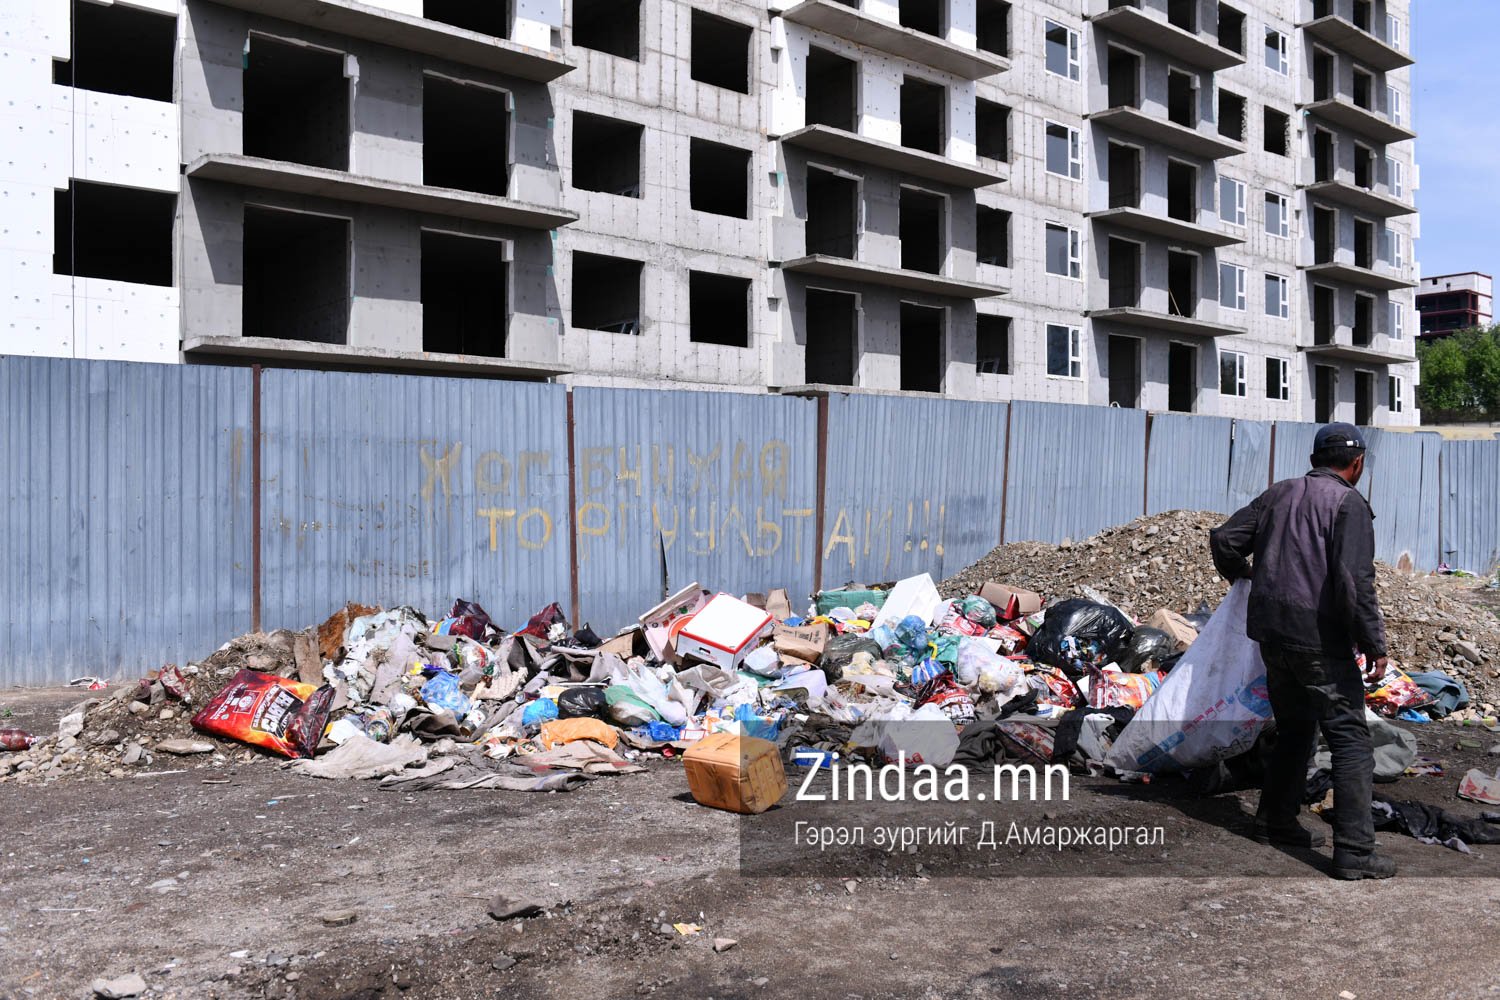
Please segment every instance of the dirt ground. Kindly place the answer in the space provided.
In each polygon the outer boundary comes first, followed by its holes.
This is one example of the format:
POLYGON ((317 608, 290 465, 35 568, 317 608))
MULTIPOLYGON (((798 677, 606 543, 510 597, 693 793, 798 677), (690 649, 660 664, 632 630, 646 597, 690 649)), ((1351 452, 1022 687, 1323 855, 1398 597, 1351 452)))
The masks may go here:
MULTIPOLYGON (((380 791, 373 782, 337 783, 302 777, 263 762, 211 774, 163 763, 132 777, 0 789, 0 998, 90 996, 90 980, 139 972, 155 998, 317 998, 742 997, 1151 997, 1470 998, 1500 995, 1500 844, 1468 856, 1384 832, 1380 844, 1402 865, 1402 877, 1382 883, 1336 883, 1323 873, 1329 851, 1292 855, 1247 840, 1249 793, 1229 794, 1184 805, 1147 788, 1098 779, 1075 784, 1075 808, 1084 810, 1125 793, 1135 814, 1161 823, 1212 874, 1196 877, 953 877, 808 875, 772 879, 741 874, 739 817, 693 804, 678 761, 655 761, 647 773, 601 779, 569 794, 380 791), (543 904, 541 916, 498 922, 486 912, 497 895, 543 904), (703 933, 686 938, 663 924, 697 922, 703 933), (715 937, 736 939, 733 949, 715 953, 715 937)), ((1487 751, 1500 737, 1444 723, 1417 728, 1423 751, 1444 759, 1446 776, 1406 778, 1381 790, 1474 814, 1478 807, 1452 799, 1458 776, 1470 765, 1495 767, 1487 751), (1459 738, 1479 739, 1483 749, 1460 748, 1459 738)), ((0 692, 0 723, 47 731, 82 692, 0 692)))

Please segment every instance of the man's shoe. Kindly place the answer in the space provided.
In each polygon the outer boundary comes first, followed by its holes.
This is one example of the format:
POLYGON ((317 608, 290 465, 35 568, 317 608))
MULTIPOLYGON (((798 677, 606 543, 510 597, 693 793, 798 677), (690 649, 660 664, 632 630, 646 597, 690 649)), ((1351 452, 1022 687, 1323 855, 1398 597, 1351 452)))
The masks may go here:
POLYGON ((1322 834, 1304 827, 1295 821, 1288 824, 1269 825, 1258 820, 1253 825, 1252 836, 1259 843, 1310 849, 1322 846, 1325 842, 1325 838, 1322 834))
POLYGON ((1392 860, 1372 852, 1361 854, 1334 849, 1332 874, 1337 878, 1345 880, 1380 879, 1393 877, 1397 872, 1397 864, 1392 860))

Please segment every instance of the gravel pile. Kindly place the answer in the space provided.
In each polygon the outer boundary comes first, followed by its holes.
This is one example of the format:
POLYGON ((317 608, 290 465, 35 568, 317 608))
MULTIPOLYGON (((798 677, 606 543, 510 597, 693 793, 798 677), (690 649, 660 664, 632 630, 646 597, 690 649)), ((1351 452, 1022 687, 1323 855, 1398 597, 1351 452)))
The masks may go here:
MULTIPOLYGON (((998 580, 1037 591, 1050 601, 1083 595, 1089 587, 1140 620, 1162 607, 1185 613, 1216 607, 1228 590, 1214 570, 1208 546, 1208 531, 1224 521, 1222 514, 1172 510, 1113 528, 1080 542, 1058 545, 1028 542, 1004 544, 938 586, 944 598, 974 593, 986 580, 998 580)), ((1500 701, 1500 596, 1475 581, 1437 576, 1409 576, 1383 563, 1377 563, 1377 590, 1387 622, 1390 653, 1409 671, 1440 670, 1463 680, 1480 707, 1500 701)))
MULTIPOLYGON (((107 694, 82 701, 67 714, 57 732, 35 732, 40 741, 28 751, 0 756, 0 781, 12 780, 25 783, 63 776, 122 777, 130 773, 189 768, 222 768, 272 759, 241 744, 196 732, 189 722, 195 713, 242 669, 296 676, 298 634, 283 630, 270 633, 251 633, 235 638, 202 661, 179 668, 170 664, 134 682, 121 682, 107 694)), ((301 640, 313 649, 311 634, 301 640)))

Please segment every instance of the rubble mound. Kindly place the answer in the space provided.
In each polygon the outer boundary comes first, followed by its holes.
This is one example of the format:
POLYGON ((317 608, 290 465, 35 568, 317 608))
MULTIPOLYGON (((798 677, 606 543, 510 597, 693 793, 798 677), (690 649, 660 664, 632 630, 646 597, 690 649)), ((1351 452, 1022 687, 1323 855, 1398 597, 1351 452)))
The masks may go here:
MULTIPOLYGON (((1225 520, 1219 513, 1171 510, 1111 528, 1085 540, 1057 545, 1025 541, 1002 545, 938 586, 945 599, 976 592, 986 580, 997 580, 1036 591, 1050 601, 1084 594, 1089 587, 1141 621, 1160 607, 1187 614, 1216 607, 1227 593, 1227 584, 1215 573, 1208 545, 1208 532, 1225 520)), ((1386 619, 1390 654, 1408 671, 1438 670, 1463 680, 1478 708, 1500 699, 1500 599, 1485 604, 1485 588, 1474 581, 1435 575, 1414 576, 1377 562, 1377 591, 1386 619)))

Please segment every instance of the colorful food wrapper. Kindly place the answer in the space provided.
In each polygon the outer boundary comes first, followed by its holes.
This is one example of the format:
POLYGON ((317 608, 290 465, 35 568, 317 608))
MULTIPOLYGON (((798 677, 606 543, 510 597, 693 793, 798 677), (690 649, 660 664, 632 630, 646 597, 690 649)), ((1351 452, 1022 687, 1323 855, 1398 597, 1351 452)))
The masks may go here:
POLYGON ((1036 764, 1047 764, 1052 762, 1054 746, 1054 730, 1034 723, 1012 720, 1001 720, 997 728, 1002 743, 1010 753, 1024 761, 1036 764))
POLYGON ((190 720, 193 728, 208 734, 226 737, 264 748, 290 758, 309 758, 313 756, 328 720, 334 695, 333 687, 319 687, 274 675, 243 669, 190 720))
POLYGON ((1160 686, 1166 675, 1160 671, 1147 671, 1136 675, 1091 667, 1088 691, 1088 703, 1090 707, 1099 708, 1121 707, 1139 709, 1160 686))
POLYGON ((989 630, 988 638, 999 640, 1000 644, 998 650, 1002 655, 1009 656, 1015 655, 1025 649, 1028 639, 1026 635, 1014 627, 1007 625, 999 625, 989 630))
POLYGON ((924 683, 917 694, 916 704, 918 708, 931 704, 938 708, 956 725, 966 725, 975 720, 975 707, 971 696, 958 682, 952 673, 945 670, 924 683))
POLYGON ((1388 663, 1384 674, 1372 690, 1366 691, 1366 703, 1372 710, 1386 717, 1395 717, 1405 710, 1419 708, 1433 703, 1433 696, 1422 689, 1403 671, 1393 663, 1388 663))

